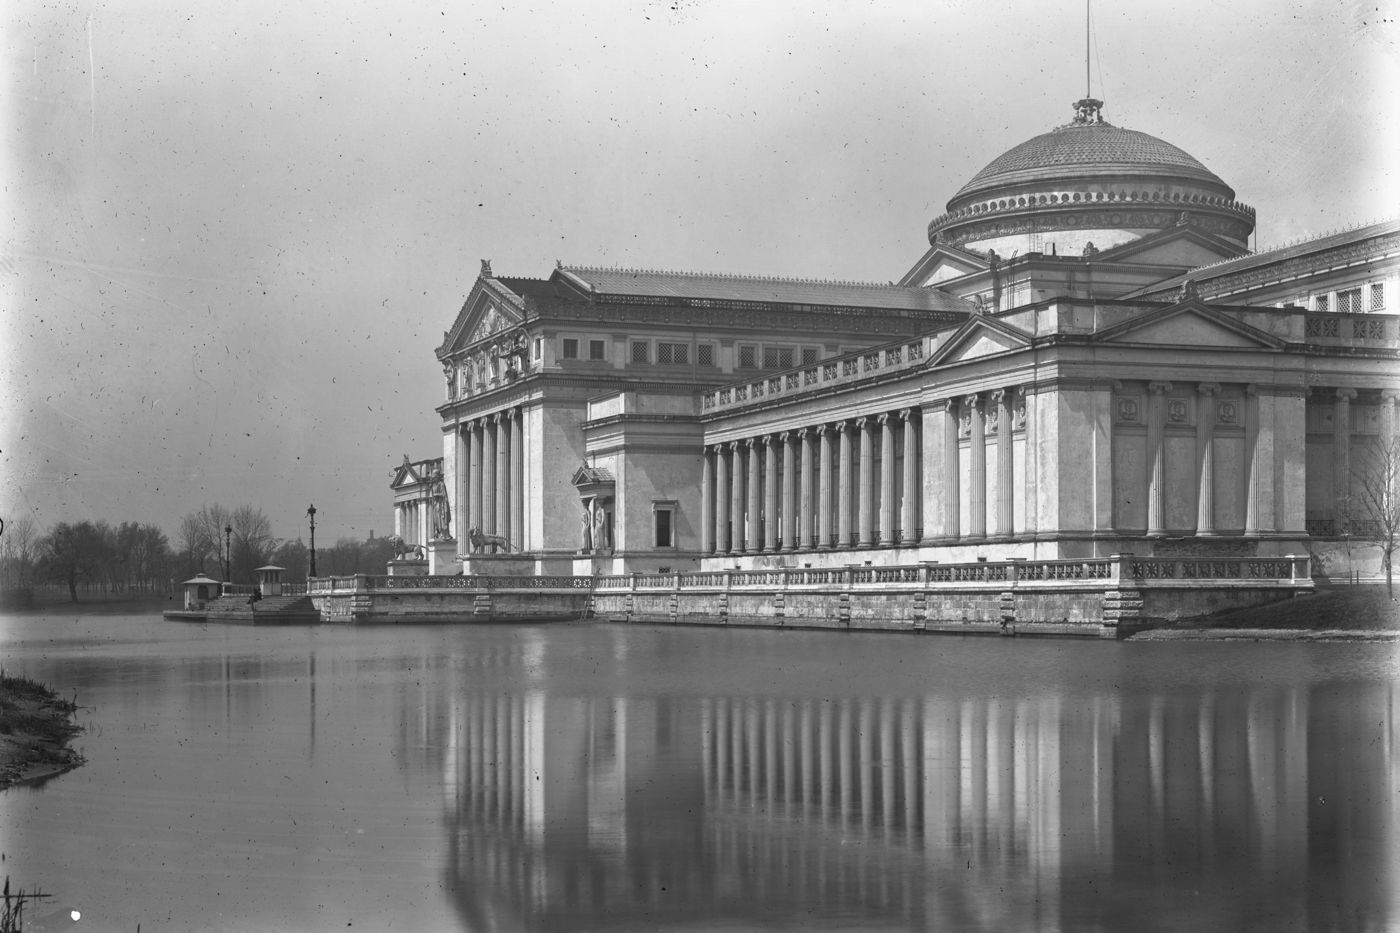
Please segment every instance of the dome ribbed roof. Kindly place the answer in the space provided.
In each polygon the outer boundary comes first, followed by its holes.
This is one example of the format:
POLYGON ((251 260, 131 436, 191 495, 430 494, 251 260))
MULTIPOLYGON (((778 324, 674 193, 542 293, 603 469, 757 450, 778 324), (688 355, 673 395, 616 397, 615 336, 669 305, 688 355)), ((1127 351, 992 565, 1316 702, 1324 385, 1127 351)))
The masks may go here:
POLYGON ((992 161, 958 191, 948 203, 950 210, 970 196, 1022 184, 1061 179, 1069 180, 1110 175, 1147 175, 1175 177, 1219 186, 1232 199, 1233 190, 1195 158, 1176 146, 1148 134, 1103 123, 1086 125, 1072 124, 1044 133, 1014 147, 992 161))

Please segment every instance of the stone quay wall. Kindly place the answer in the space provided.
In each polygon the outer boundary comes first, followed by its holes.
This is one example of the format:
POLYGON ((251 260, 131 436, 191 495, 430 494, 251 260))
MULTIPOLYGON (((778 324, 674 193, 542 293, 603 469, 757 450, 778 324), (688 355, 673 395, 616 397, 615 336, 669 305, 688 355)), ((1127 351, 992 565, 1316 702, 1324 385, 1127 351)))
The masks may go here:
POLYGON ((484 623, 576 620, 587 616, 592 577, 511 575, 503 576, 463 575, 429 576, 358 575, 312 579, 307 591, 323 622, 359 624, 412 623, 484 623))
POLYGON ((592 615, 609 621, 1024 635, 1069 635, 1116 638, 1150 625, 1281 600, 1313 590, 1307 557, 1181 559, 1121 555, 1087 560, 1016 561, 906 566, 699 572, 598 577, 593 590, 592 615))
POLYGON ((1119 555, 1081 560, 1019 560, 957 564, 924 563, 911 566, 780 569, 585 576, 561 575, 355 576, 312 579, 307 590, 324 623, 518 622, 593 619, 618 622, 793 627, 824 629, 1120 637, 1151 625, 1287 599, 1313 590, 1308 557, 1165 558, 1119 555))

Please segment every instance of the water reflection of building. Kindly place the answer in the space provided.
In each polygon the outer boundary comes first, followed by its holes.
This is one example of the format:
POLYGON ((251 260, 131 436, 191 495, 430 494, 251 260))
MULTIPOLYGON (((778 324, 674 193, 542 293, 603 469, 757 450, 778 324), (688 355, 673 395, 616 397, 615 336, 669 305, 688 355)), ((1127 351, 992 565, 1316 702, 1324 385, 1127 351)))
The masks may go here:
POLYGON ((459 695, 451 703, 443 763, 448 833, 448 882, 463 916, 479 928, 578 929, 636 921, 666 927, 761 917, 793 923, 812 910, 852 917, 861 928, 929 925, 957 929, 1257 928, 1345 927, 1358 919, 1393 917, 1397 691, 1377 687, 1241 689, 1153 696, 790 699, 765 697, 584 699, 533 693, 459 695))

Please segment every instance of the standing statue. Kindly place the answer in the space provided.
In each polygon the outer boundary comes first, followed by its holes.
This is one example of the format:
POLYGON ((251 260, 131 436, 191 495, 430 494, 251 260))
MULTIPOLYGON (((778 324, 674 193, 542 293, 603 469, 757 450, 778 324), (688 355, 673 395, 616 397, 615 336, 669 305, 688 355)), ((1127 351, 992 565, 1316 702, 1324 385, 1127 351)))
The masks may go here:
POLYGON ((444 482, 440 473, 435 479, 431 489, 431 499, 433 527, 433 536, 435 540, 444 540, 451 539, 451 513, 444 482))
POLYGON ((593 535, 593 543, 595 550, 602 551, 611 548, 607 512, 600 507, 595 513, 593 535))
POLYGON ((586 552, 592 549, 592 520, 588 509, 584 507, 581 511, 580 536, 580 549, 586 552))

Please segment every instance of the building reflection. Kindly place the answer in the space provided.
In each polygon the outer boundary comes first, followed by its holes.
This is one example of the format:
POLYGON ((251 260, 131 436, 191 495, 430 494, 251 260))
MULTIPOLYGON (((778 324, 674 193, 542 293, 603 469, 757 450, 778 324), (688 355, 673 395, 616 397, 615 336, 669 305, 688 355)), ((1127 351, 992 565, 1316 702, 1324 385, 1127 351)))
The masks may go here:
POLYGON ((1365 929, 1396 920, 1396 686, 1387 684, 1195 691, 1172 695, 1003 698, 558 697, 537 688, 516 692, 461 691, 437 715, 427 703, 428 728, 439 731, 448 849, 446 882, 468 928, 557 930, 644 925, 657 929, 741 922, 801 925, 809 911, 846 918, 857 928, 1042 929, 1365 929))

